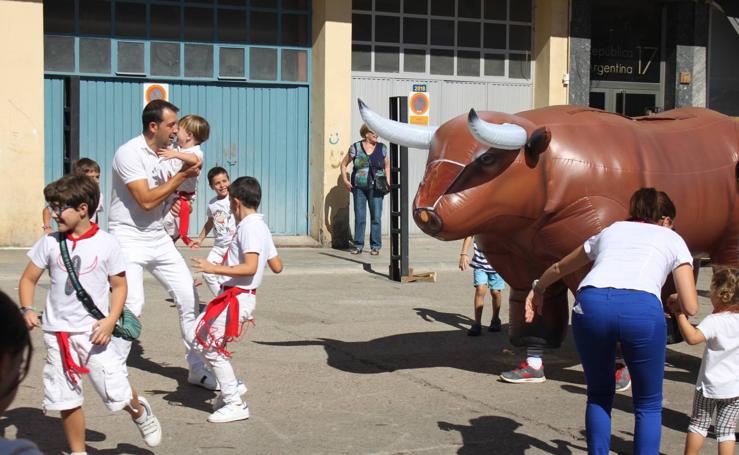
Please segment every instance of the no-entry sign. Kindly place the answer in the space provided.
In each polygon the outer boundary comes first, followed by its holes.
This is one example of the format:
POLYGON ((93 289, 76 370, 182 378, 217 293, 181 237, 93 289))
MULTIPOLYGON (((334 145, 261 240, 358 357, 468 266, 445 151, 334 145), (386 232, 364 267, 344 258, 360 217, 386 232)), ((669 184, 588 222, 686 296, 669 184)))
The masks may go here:
MULTIPOLYGON (((410 124, 423 125, 429 125, 430 95, 425 90, 425 85, 418 87, 419 88, 423 88, 424 91, 415 91, 408 94, 408 120, 410 124)), ((414 90, 417 88, 415 85, 414 90)))

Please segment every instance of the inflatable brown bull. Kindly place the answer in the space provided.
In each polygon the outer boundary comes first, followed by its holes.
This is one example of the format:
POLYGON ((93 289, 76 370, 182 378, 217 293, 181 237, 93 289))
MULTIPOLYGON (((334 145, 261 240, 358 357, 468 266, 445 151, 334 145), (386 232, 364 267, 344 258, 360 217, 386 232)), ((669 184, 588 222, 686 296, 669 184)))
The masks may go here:
POLYGON ((523 324, 523 302, 533 280, 556 261, 613 222, 627 218, 629 197, 639 187, 654 187, 667 192, 677 207, 675 227, 696 258, 710 256, 714 264, 739 265, 739 215, 738 192, 739 122, 717 112, 700 108, 683 108, 641 118, 629 118, 600 110, 573 106, 555 106, 522 112, 514 115, 495 112, 474 112, 456 117, 437 128, 409 125, 385 119, 367 108, 360 100, 360 111, 367 124, 383 138, 408 147, 429 149, 426 171, 414 201, 413 216, 418 226, 426 233, 442 240, 453 240, 476 234, 477 244, 511 288, 510 305, 510 337, 514 345, 556 347, 562 343, 568 322, 567 289, 574 292, 588 269, 577 271, 546 290, 544 316, 532 324, 523 324))

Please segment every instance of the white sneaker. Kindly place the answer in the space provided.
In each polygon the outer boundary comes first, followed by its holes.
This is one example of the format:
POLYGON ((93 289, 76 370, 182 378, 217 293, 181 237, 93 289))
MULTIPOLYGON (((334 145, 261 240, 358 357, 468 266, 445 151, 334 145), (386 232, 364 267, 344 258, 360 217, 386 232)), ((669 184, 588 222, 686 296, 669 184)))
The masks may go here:
POLYGON ((135 422, 146 444, 151 447, 159 446, 162 436, 162 430, 159 421, 153 413, 150 405, 146 399, 140 396, 139 396, 138 400, 144 408, 146 413, 146 418, 142 423, 135 422))
POLYGON ((249 410, 248 405, 245 401, 240 404, 228 404, 222 407, 210 415, 207 420, 212 423, 224 423, 247 419, 249 418, 249 410))
MULTIPOLYGON (((221 392, 215 398, 212 403, 212 407, 214 411, 219 409, 226 405, 221 392)), ((245 383, 240 380, 236 380, 238 381, 237 387, 239 395, 242 396, 246 393, 248 389, 245 383)))
POLYGON ((220 390, 220 387, 212 372, 204 369, 203 370, 189 371, 188 378, 188 382, 193 385, 199 386, 208 390, 215 391, 220 390))

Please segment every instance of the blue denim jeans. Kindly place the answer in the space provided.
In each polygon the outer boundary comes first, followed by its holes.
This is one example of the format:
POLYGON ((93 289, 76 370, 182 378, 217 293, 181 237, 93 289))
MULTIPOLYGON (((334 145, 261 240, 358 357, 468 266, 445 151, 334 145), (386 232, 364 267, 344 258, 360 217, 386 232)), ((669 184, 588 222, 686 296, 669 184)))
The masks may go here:
POLYGON ((353 195, 355 222, 354 246, 359 249, 363 249, 366 224, 366 210, 369 205, 370 217, 370 247, 378 250, 382 247, 381 234, 381 225, 383 202, 383 195, 374 195, 373 188, 358 188, 356 187, 352 189, 353 195))
POLYGON ((660 445, 666 332, 666 325, 661 301, 648 292, 608 288, 585 287, 579 292, 572 313, 572 324, 574 339, 585 373, 587 385, 586 430, 589 454, 608 454, 611 437, 611 412, 615 389, 615 366, 616 344, 620 342, 624 359, 631 375, 633 403, 635 418, 633 454, 658 454, 660 445))

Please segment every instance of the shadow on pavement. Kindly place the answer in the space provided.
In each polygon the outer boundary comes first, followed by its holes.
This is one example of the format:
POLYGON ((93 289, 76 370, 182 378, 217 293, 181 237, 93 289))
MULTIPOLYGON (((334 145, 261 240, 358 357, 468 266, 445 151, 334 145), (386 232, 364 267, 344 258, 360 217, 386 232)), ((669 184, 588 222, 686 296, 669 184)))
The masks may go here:
MULTIPOLYGON (((17 429, 16 438, 28 439, 36 444, 43 453, 58 453, 67 449, 67 445, 60 417, 46 416, 40 408, 16 408, 5 412, 0 422, 0 435, 5 435, 8 427, 14 425, 17 429)), ((110 455, 124 453, 134 455, 154 455, 151 451, 132 444, 120 443, 116 448, 100 450, 87 446, 87 454, 110 455)), ((85 436, 86 442, 101 442, 107 439, 105 434, 93 430, 87 429, 85 436)))
POLYGON ((386 278, 390 275, 378 272, 372 269, 372 264, 359 260, 350 258, 335 254, 323 252, 318 253, 325 256, 332 257, 361 265, 364 271, 371 274, 380 276, 386 278))
MULTIPOLYGON (((188 407, 207 412, 212 412, 212 406, 208 401, 215 397, 215 393, 211 391, 189 384, 187 380, 188 372, 186 368, 158 363, 144 357, 143 350, 138 340, 133 342, 127 364, 129 368, 135 368, 150 373, 155 374, 172 379, 178 382, 176 391, 155 390, 141 391, 145 397, 147 393, 160 396, 171 405, 188 407)), ((136 389, 136 384, 131 385, 136 389)))
POLYGON ((508 417, 494 416, 482 416, 470 420, 469 425, 444 422, 438 422, 439 428, 444 431, 460 431, 463 446, 456 452, 461 455, 501 453, 514 455, 527 453, 527 449, 537 449, 543 453, 562 455, 572 454, 574 449, 576 454, 587 450, 585 446, 574 446, 569 442, 561 440, 554 440, 552 444, 535 438, 530 435, 515 432, 522 425, 508 417))

